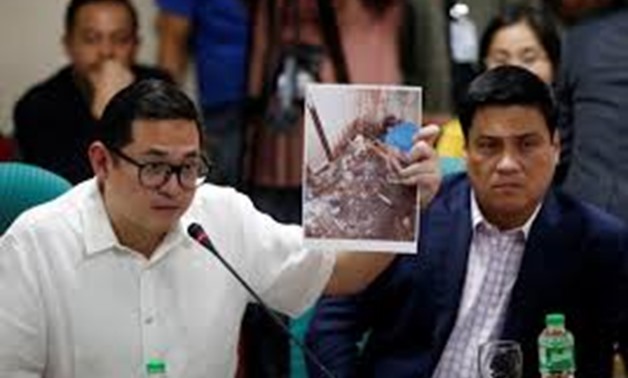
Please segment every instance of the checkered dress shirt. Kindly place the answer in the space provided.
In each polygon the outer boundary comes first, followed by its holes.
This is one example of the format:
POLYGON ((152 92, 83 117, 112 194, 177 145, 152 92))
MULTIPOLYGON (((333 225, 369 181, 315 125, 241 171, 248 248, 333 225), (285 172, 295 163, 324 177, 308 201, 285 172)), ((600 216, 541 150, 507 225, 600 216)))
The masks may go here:
POLYGON ((516 280, 525 245, 525 240, 539 209, 538 207, 523 227, 502 232, 485 220, 480 211, 474 196, 471 196, 473 234, 462 300, 457 319, 433 377, 438 378, 474 378, 478 376, 477 360, 479 346, 490 339, 498 338, 500 333, 511 292, 516 280))

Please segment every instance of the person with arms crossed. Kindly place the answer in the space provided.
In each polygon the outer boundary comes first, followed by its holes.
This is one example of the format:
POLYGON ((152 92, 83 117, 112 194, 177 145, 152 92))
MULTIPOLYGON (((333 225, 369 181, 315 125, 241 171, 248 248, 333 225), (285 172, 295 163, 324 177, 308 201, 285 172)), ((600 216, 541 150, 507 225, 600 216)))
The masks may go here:
POLYGON ((106 104, 116 92, 136 80, 148 78, 168 79, 168 75, 155 69, 135 64, 135 57, 139 44, 137 12, 129 0, 71 0, 66 7, 63 44, 70 63, 50 78, 29 90, 17 103, 14 110, 15 135, 21 156, 25 162, 40 166, 62 176, 74 184, 93 176, 87 157, 87 149, 91 141, 91 136, 106 104))
MULTIPOLYGON (((202 152, 202 127, 192 101, 173 85, 157 80, 136 82, 115 95, 106 108, 88 153, 95 176, 53 201, 30 210, 19 217, 0 239, 0 342, 0 376, 64 378, 85 377, 141 377, 145 363, 153 359, 165 360, 170 377, 227 377, 234 376, 238 333, 245 305, 253 299, 223 265, 184 232, 189 225, 199 223, 206 231, 218 251, 273 309, 293 315, 299 314, 323 292, 342 294, 359 291, 394 259, 390 254, 357 253, 328 254, 304 250, 302 229, 295 225, 284 225, 257 211, 248 198, 229 188, 201 183, 209 168, 202 152)), ((419 185, 421 205, 426 205, 438 190, 440 179, 436 154, 426 140, 436 128, 426 128, 418 135, 408 164, 397 171, 403 183, 419 185)))
MULTIPOLYGON (((564 313, 575 338, 577 377, 611 377, 614 344, 625 310, 627 228, 620 220, 551 187, 561 144, 556 129, 556 112, 551 89, 538 76, 523 68, 512 66, 501 66, 483 73, 471 83, 460 117, 466 141, 465 147, 468 172, 448 177, 430 207, 422 215, 418 254, 401 256, 364 291, 354 296, 323 299, 318 305, 308 333, 308 343, 324 364, 340 377, 419 377, 450 378, 477 377, 478 346, 491 339, 507 339, 519 342, 523 352, 523 378, 538 377, 537 337, 544 327, 545 315, 552 312, 564 313), (361 351, 357 345, 368 330, 368 337, 361 351)), ((320 376, 317 368, 311 365, 312 377, 320 376)))

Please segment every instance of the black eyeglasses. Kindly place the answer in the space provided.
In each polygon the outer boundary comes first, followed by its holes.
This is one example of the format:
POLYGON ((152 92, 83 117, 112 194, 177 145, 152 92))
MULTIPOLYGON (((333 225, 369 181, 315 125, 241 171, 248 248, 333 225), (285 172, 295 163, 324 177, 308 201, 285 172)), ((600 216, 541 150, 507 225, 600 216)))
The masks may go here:
POLYGON ((208 174, 210 169, 210 165, 204 157, 196 157, 182 164, 175 165, 164 162, 155 162, 141 163, 132 158, 116 148, 109 148, 110 151, 124 160, 138 168, 138 180, 143 187, 150 189, 156 189, 161 187, 167 183, 172 175, 175 174, 179 184, 183 189, 192 190, 204 183, 208 174))

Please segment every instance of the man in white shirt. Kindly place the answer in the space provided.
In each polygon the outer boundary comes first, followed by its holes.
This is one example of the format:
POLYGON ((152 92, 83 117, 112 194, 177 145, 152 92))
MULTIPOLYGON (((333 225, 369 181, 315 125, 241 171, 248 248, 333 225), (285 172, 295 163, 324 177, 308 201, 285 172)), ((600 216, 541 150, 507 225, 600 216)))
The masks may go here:
MULTIPOLYGON (((201 184, 209 168, 202 154, 201 126, 194 105, 181 91, 167 83, 153 80, 135 83, 118 93, 106 107, 94 142, 89 149, 89 157, 95 176, 56 200, 22 214, 0 240, 0 377, 96 378, 133 377, 145 375, 145 366, 152 358, 165 361, 169 377, 232 377, 235 371, 237 338, 244 307, 252 298, 219 261, 185 233, 191 222, 203 226, 217 249, 272 308, 295 316, 309 306, 322 292, 345 293, 359 291, 393 260, 391 255, 360 253, 334 255, 304 250, 300 227, 280 224, 255 209, 247 198, 231 189, 201 184)), ((427 142, 418 138, 411 155, 413 162, 398 173, 408 183, 420 184, 423 203, 428 203, 440 184, 436 155, 427 142)))

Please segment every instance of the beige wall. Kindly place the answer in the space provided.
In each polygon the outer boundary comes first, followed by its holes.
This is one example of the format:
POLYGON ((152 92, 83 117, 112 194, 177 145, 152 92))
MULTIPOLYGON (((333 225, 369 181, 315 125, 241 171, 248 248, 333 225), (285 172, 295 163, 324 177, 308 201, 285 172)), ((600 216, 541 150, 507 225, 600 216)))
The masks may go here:
MULTIPOLYGON (((67 0, 0 0, 0 133, 10 133, 12 126, 12 109, 15 102, 31 85, 44 79, 53 73, 66 62, 60 40, 63 27, 63 17, 67 0)), ((140 62, 151 63, 155 62, 154 0, 133 0, 139 11, 142 42, 139 58, 140 62)))

